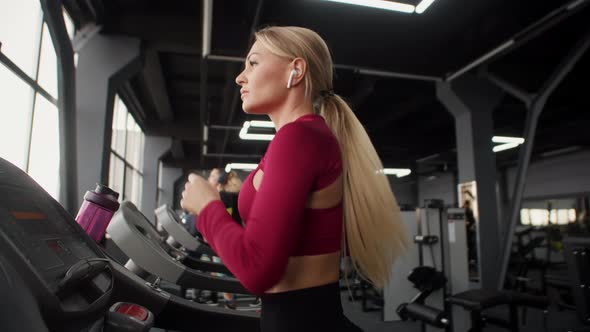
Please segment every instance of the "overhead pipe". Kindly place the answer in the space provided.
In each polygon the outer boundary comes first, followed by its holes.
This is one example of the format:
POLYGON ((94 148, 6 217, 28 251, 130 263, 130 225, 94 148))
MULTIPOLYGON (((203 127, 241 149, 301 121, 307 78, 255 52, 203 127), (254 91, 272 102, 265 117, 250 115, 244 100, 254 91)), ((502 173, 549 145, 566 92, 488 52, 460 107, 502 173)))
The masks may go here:
POLYGON ((501 78, 496 75, 491 73, 486 70, 482 70, 482 76, 506 92, 518 99, 522 101, 528 109, 534 96, 511 83, 501 78))
POLYGON ((211 47, 212 18, 213 14, 213 0, 203 0, 203 11, 202 42, 202 54, 200 68, 200 126, 203 132, 203 139, 201 143, 201 148, 202 152, 201 157, 201 164, 203 164, 205 156, 207 152, 208 131, 207 128, 207 78, 208 69, 207 62, 207 57, 210 53, 211 47))
MULTIPOLYGON (((443 80, 441 77, 433 76, 412 74, 381 70, 378 69, 362 67, 350 65, 334 64, 334 68, 344 70, 349 70, 355 73, 370 76, 374 76, 392 78, 409 79, 414 80, 425 81, 440 82, 443 80)), ((209 55, 207 58, 210 60, 222 61, 231 62, 244 63, 246 59, 245 57, 241 57, 218 55, 209 55)))
POLYGON ((361 74, 369 76, 374 76, 390 78, 408 79, 413 80, 425 81, 438 82, 442 81, 442 78, 434 76, 420 75, 404 73, 367 68, 349 65, 335 64, 333 68, 353 71, 355 73, 361 74))

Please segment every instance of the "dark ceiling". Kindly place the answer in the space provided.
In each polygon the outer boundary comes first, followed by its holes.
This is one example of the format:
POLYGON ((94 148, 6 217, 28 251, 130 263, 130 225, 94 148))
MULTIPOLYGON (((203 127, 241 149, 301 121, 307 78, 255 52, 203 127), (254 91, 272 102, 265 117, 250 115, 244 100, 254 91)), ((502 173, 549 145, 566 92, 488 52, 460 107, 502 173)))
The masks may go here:
MULTIPOLYGON (((455 79, 456 73, 513 37, 516 43, 472 68, 471 73, 486 79, 485 73, 491 73, 530 93, 536 93, 576 43, 587 34, 590 11, 589 1, 578 1, 579 5, 566 10, 573 1, 501 0, 456 1, 438 0, 423 14, 405 14, 317 0, 214 0, 213 5, 210 58, 202 62, 203 14, 202 1, 120 0, 65 0, 65 5, 79 28, 88 23, 101 24, 103 34, 132 36, 141 39, 146 68, 130 81, 123 96, 134 95, 139 104, 130 108, 147 135, 174 136, 173 147, 165 159, 166 163, 186 168, 207 168, 231 162, 256 162, 266 149, 267 142, 240 140, 235 129, 215 129, 214 126, 241 127, 243 122, 253 118, 242 113, 235 77, 244 65, 238 61, 247 54, 253 30, 269 25, 297 25, 311 28, 324 37, 332 51, 335 65, 335 91, 349 102, 371 137, 386 167, 417 167, 416 160, 429 159, 418 164, 422 172, 456 166, 454 121, 451 115, 435 97, 435 80, 455 79), (208 157, 201 157, 202 131, 199 114, 204 104, 206 122, 210 125, 207 145, 208 157)), ((535 142, 533 159, 555 153, 590 147, 590 103, 587 93, 590 55, 586 53, 550 98, 540 120, 535 142)), ((494 112, 494 135, 523 136, 526 113, 524 103, 507 93, 494 112)), ((496 153, 499 166, 515 164, 519 148, 496 153)))

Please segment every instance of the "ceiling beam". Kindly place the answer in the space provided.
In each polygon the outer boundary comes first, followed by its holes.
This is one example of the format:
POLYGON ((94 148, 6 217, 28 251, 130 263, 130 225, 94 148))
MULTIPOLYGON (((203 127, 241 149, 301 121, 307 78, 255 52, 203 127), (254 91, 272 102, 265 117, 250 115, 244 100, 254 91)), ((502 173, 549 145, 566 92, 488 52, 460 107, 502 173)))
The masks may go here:
POLYGON ((179 168, 187 170, 194 169, 204 169, 207 167, 203 167, 202 168, 203 164, 199 158, 175 158, 169 155, 162 159, 162 163, 167 167, 179 168))
POLYGON ((201 131, 199 128, 197 121, 186 122, 175 121, 173 122, 149 122, 145 124, 145 134, 149 136, 154 136, 173 137, 173 138, 191 142, 201 142, 201 131))
POLYGON ((179 54, 201 56, 201 49, 196 45, 166 41, 167 40, 156 40, 154 41, 147 41, 145 44, 147 49, 156 51, 160 52, 171 53, 175 53, 179 54))
POLYGON ((453 72, 451 72, 445 77, 445 81, 451 81, 461 76, 474 68, 491 62, 500 57, 505 55, 531 40, 535 38, 572 15, 576 13, 590 3, 590 0, 572 0, 556 9, 523 29, 510 38, 479 57, 453 72))
POLYGON ((182 141, 178 139, 173 139, 172 144, 170 150, 172 157, 172 158, 177 159, 184 159, 186 155, 185 152, 182 141))
POLYGON ((125 13, 117 15, 111 15, 105 20, 103 32, 124 35, 130 35, 139 38, 152 45, 161 43, 171 45, 193 45, 198 46, 201 42, 201 38, 199 26, 200 19, 198 17, 184 14, 182 15, 169 15, 160 13, 146 14, 125 13))
POLYGON ((139 126, 143 128, 146 118, 146 113, 144 108, 131 85, 130 81, 126 81, 121 87, 118 91, 119 96, 123 101, 131 113, 135 115, 135 119, 139 126))
POLYGON ((173 115, 162 69, 158 52, 150 50, 147 50, 145 57, 145 64, 143 72, 143 75, 147 89, 154 103, 155 109, 159 119, 165 121, 170 121, 173 119, 173 115))
POLYGON ((223 122, 227 124, 231 124, 233 116, 232 115, 232 107, 234 108, 238 105, 235 101, 235 94, 239 91, 235 82, 235 79, 239 72, 239 68, 237 64, 231 63, 226 64, 225 72, 226 78, 224 87, 223 88, 223 101, 221 107, 221 116, 224 119, 218 119, 218 122, 223 122))
POLYGON ((201 141, 201 148, 202 154, 200 159, 202 164, 204 161, 204 156, 207 152, 208 131, 206 127, 208 124, 208 106, 207 101, 208 85, 207 87, 208 79, 208 65, 206 57, 210 54, 211 46, 212 23, 213 15, 213 0, 202 0, 203 5, 202 10, 202 48, 200 66, 200 102, 199 113, 200 117, 199 126, 202 129, 203 137, 201 141))
MULTIPOLYGON (((200 91, 203 86, 202 83, 197 80, 179 79, 170 79, 169 84, 171 95, 176 96, 189 96, 193 95, 198 96, 200 91)), ((207 90, 213 92, 208 94, 212 96, 223 97, 223 92, 224 84, 220 82, 214 82, 208 81, 206 85, 207 90)))
POLYGON ((82 6, 82 4, 75 0, 63 0, 63 5, 65 9, 78 29, 85 25, 93 19, 90 16, 87 8, 82 6))

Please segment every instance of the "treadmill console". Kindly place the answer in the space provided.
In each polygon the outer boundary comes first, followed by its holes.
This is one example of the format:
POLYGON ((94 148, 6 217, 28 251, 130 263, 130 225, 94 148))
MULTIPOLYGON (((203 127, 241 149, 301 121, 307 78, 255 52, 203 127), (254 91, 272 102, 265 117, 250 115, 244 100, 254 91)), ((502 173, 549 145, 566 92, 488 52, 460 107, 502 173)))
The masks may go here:
POLYGON ((115 302, 124 301, 139 304, 158 316, 159 327, 185 331, 213 329, 224 330, 259 331, 258 314, 213 307, 174 297, 149 285, 142 279, 106 257, 103 251, 59 204, 25 173, 0 157, 0 287, 0 294, 8 305, 0 307, 0 331, 61 331, 66 332, 89 331, 102 331, 104 327, 116 327, 118 331, 145 331, 146 324, 133 326, 122 324, 131 320, 135 323, 139 322, 137 306, 120 306, 123 310, 108 310, 115 302), (122 311, 130 318, 122 319, 122 311))
MULTIPOLYGON (((51 294, 56 294, 65 288, 65 281, 81 276, 85 264, 92 269, 90 261, 102 263, 102 270, 108 263, 100 248, 89 238, 70 215, 59 204, 25 173, 10 163, 0 158, 0 249, 2 253, 21 258, 21 266, 25 266, 31 271, 21 271, 25 276, 36 275, 51 294)), ((103 280, 102 284, 105 291, 111 286, 105 287, 105 282, 110 285, 110 280, 103 280)), ((90 276, 86 274, 81 277, 90 276)))
POLYGON ((84 235, 74 228, 78 225, 72 224, 62 211, 58 211, 49 199, 35 192, 14 186, 7 185, 2 181, 0 188, 0 230, 17 248, 43 279, 49 287, 55 291, 58 283, 70 267, 81 260, 98 256, 95 252, 90 248, 84 239, 84 235))

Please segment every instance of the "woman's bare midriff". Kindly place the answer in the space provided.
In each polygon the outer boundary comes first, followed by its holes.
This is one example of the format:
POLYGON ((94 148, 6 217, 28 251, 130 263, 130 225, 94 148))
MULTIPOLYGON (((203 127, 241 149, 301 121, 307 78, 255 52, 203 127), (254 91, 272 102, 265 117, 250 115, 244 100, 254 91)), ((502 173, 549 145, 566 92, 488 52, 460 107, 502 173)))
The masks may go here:
MULTIPOLYGON (((331 253, 318 255, 302 256, 294 256, 290 257, 285 274, 281 280, 274 286, 266 291, 266 293, 276 293, 307 288, 328 284, 339 280, 340 255, 340 251, 331 253)), ((327 187, 311 193, 306 204, 306 208, 312 209, 331 208, 341 203, 343 195, 343 187, 342 174, 327 187)), ((259 169, 253 178, 253 185, 257 192, 262 181, 264 172, 259 169)))
POLYGON ((281 280, 274 286, 266 291, 266 293, 276 293, 307 288, 323 285, 338 281, 339 277, 340 255, 340 251, 333 253, 309 256, 300 256, 290 257, 285 274, 281 280))

